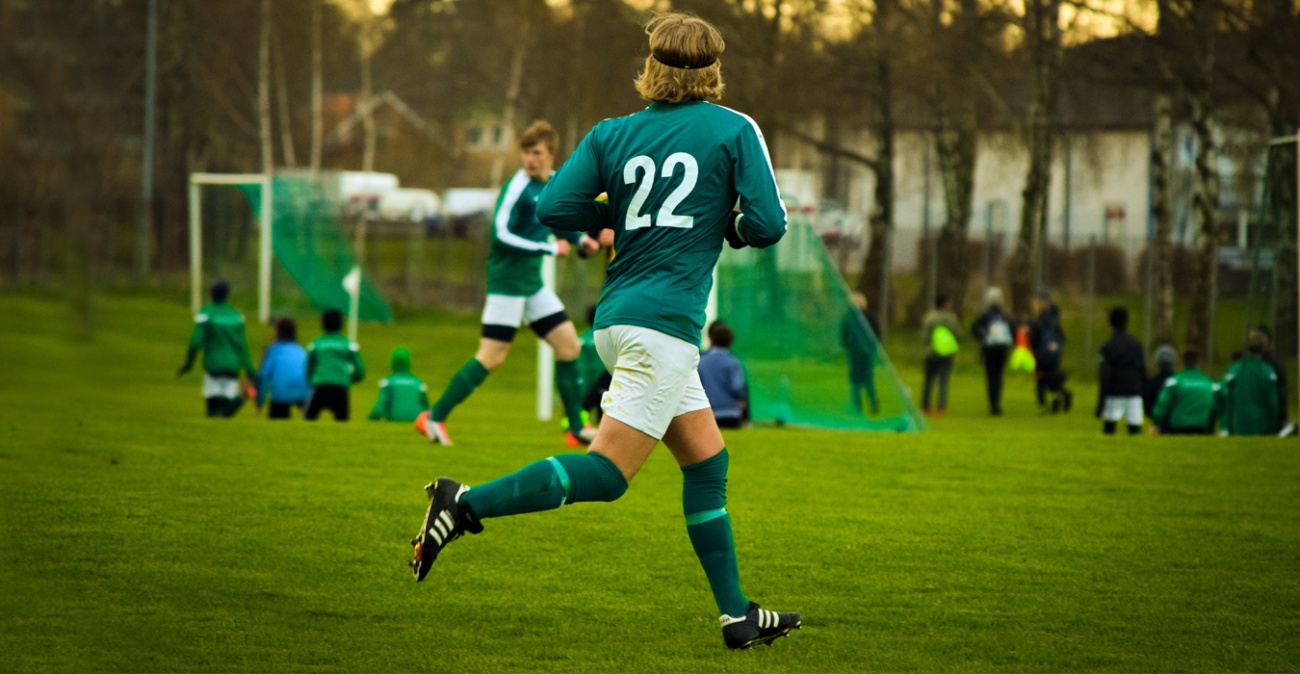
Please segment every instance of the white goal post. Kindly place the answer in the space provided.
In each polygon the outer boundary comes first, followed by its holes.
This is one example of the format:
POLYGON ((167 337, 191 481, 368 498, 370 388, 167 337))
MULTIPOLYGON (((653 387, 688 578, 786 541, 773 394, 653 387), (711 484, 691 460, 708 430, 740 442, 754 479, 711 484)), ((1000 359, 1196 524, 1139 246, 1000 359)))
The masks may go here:
POLYGON ((223 185, 228 186, 257 185, 261 187, 259 264, 258 277, 258 317, 260 322, 269 323, 271 307, 272 225, 273 204, 271 175, 263 173, 230 174, 214 173, 192 173, 189 180, 189 222, 190 244, 191 310, 196 313, 201 309, 203 292, 202 265, 203 267, 201 188, 205 185, 223 185))

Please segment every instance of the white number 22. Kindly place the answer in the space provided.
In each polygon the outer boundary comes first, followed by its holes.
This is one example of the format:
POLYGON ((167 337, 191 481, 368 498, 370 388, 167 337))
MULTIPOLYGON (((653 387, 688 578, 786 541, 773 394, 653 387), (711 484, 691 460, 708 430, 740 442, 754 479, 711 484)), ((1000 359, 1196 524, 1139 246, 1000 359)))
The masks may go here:
POLYGON ((624 183, 628 185, 636 184, 637 188, 628 207, 625 229, 630 230, 656 225, 664 227, 691 228, 695 222, 693 216, 674 213, 674 209, 679 206, 694 189, 698 176, 698 164, 693 156, 684 152, 678 152, 669 156, 665 162, 659 177, 672 178, 677 166, 682 166, 684 175, 681 183, 667 196, 653 221, 651 215, 640 212, 650 194, 656 175, 656 166, 653 159, 644 155, 637 156, 628 161, 623 170, 624 183))

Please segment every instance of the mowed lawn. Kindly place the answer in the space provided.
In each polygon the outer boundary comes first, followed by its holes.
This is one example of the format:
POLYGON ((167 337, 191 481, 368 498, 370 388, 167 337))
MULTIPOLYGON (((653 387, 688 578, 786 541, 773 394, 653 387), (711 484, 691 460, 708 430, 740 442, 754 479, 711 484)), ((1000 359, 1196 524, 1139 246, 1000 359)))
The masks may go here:
MULTIPOLYGON (((204 419, 197 373, 176 379, 191 324, 186 306, 152 297, 102 296, 90 337, 71 330, 67 306, 50 298, 0 293, 0 532, 0 671, 479 671, 631 672, 1033 671, 1300 671, 1300 442, 1274 439, 1104 437, 1089 414, 1096 392, 1079 385, 1077 410, 1057 417, 1037 415, 1027 379, 1010 379, 1006 417, 984 415, 973 354, 963 352, 948 416, 920 435, 866 434, 769 427, 727 432, 731 461, 729 496, 745 590, 768 608, 802 611, 805 628, 770 647, 732 653, 723 648, 711 595, 684 532, 679 471, 666 451, 656 452, 621 501, 488 521, 486 533, 452 543, 424 583, 414 584, 405 563, 424 508, 423 484, 440 473, 477 483, 566 449, 557 425, 534 417, 535 339, 522 336, 513 358, 452 417, 453 448, 431 446, 405 425, 365 421, 393 346, 405 344, 434 396, 477 344, 476 318, 429 313, 389 326, 363 325, 360 338, 371 376, 353 392, 354 422, 271 423, 247 410, 231 421, 204 419)), ((271 331, 252 325, 249 337, 258 355, 271 331)), ((918 369, 901 362, 903 378, 919 390, 918 369)), ((304 341, 319 334, 314 320, 299 326, 304 341)))

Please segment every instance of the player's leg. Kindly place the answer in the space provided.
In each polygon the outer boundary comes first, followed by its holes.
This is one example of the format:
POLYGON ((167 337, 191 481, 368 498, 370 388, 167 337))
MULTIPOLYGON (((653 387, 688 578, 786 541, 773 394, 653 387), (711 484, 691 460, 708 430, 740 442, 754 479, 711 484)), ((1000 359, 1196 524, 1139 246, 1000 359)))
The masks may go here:
POLYGON ((1125 405, 1126 399, 1115 396, 1107 396, 1103 402, 1103 433, 1109 435, 1113 435, 1116 431, 1118 420, 1125 414, 1125 405))
POLYGON ((536 334, 551 346, 555 354, 555 380, 568 422, 568 440, 571 445, 579 446, 591 443, 592 434, 585 431, 582 415, 584 386, 578 364, 581 348, 575 327, 566 315, 563 305, 553 291, 545 288, 527 299, 525 306, 525 319, 536 334))
POLYGON ((320 387, 313 387, 306 400, 303 405, 302 414, 303 419, 307 421, 315 421, 318 417, 322 407, 317 396, 317 391, 320 387))
POLYGON ((929 413, 931 409, 931 403, 933 388, 938 371, 938 356, 927 356, 923 362, 924 378, 922 401, 922 409, 924 413, 929 413))
POLYGON ((1144 418, 1143 413, 1142 398, 1139 396, 1130 396, 1125 398, 1126 404, 1125 416, 1127 421, 1128 431, 1130 435, 1135 435, 1140 433, 1142 429, 1144 418))
POLYGON ((948 396, 949 382, 954 360, 954 356, 947 356, 939 359, 937 375, 938 383, 938 393, 937 408, 940 413, 946 411, 948 396))
POLYGON ((725 643, 730 649, 747 648, 756 643, 767 643, 801 626, 801 616, 796 613, 779 613, 762 609, 748 598, 741 588, 731 518, 726 509, 726 487, 729 457, 696 374, 679 409, 695 408, 674 418, 663 439, 681 467, 683 478, 682 502, 688 536, 708 580, 721 616, 725 643))
POLYGON ((874 359, 867 361, 865 374, 862 380, 862 384, 864 389, 870 406, 870 410, 872 414, 879 414, 879 399, 874 379, 875 361, 874 359))
POLYGON ((430 410, 425 423, 425 432, 431 441, 446 445, 452 445, 444 423, 454 408, 470 396, 485 380, 490 373, 504 363, 523 316, 525 298, 512 296, 488 295, 481 320, 482 325, 479 346, 474 357, 461 366, 430 410))

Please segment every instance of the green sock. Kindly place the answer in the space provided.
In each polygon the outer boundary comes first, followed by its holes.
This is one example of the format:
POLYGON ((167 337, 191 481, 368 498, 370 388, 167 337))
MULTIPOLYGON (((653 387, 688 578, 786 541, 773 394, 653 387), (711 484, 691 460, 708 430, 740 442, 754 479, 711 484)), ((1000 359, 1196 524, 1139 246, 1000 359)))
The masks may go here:
POLYGON ((471 359, 460 368, 431 410, 430 416, 433 421, 445 421, 453 408, 470 396, 489 374, 488 370, 476 359, 471 359))
POLYGON ((739 574, 730 517, 726 510, 726 477, 729 460, 725 447, 720 453, 705 461, 683 468, 683 506, 689 538, 704 570, 721 614, 738 617, 746 614, 750 603, 740 586, 739 574))
POLYGON ((579 432, 584 426, 582 417, 583 389, 583 383, 577 361, 556 361, 555 366, 556 382, 569 424, 569 429, 575 433, 579 432))
POLYGON ((472 488, 461 496, 461 502, 467 504, 479 519, 506 516, 554 509, 566 503, 615 500, 627 490, 627 483, 622 473, 612 461, 597 453, 563 454, 534 462, 513 473, 472 488))

